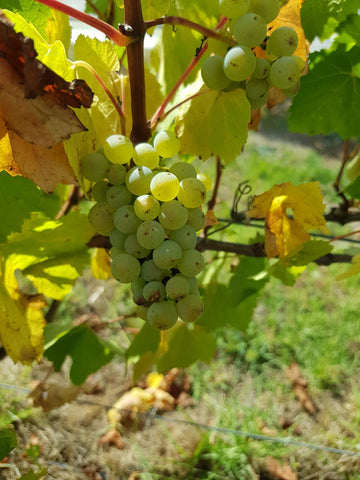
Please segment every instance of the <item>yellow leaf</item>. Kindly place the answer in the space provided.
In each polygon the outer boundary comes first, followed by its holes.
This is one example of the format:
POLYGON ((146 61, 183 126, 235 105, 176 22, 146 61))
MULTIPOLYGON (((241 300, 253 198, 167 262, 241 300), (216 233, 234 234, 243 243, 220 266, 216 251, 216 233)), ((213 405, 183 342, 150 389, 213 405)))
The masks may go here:
POLYGON ((111 278, 110 261, 110 257, 106 250, 102 248, 97 248, 93 253, 91 260, 91 269, 93 274, 95 278, 102 280, 107 280, 105 279, 111 278))
POLYGON ((209 210, 206 214, 205 216, 206 224, 205 222, 205 227, 210 226, 216 225, 219 224, 219 223, 216 216, 215 215, 213 210, 209 210))
POLYGON ((146 383, 148 387, 151 387, 158 388, 162 381, 164 377, 163 375, 156 372, 150 372, 146 377, 146 383))
POLYGON ((306 184, 295 186, 290 182, 275 186, 260 196, 254 196, 253 207, 249 213, 249 216, 255 218, 265 218, 265 249, 268 257, 271 258, 277 256, 282 257, 297 250, 302 244, 310 239, 309 231, 320 228, 322 231, 326 232, 325 220, 323 214, 325 207, 318 182, 311 182, 306 184), (287 214, 290 209, 293 219, 287 214))
POLYGON ((342 280, 349 277, 356 275, 360 273, 360 254, 356 254, 352 259, 352 264, 349 269, 345 272, 337 276, 337 280, 342 280))

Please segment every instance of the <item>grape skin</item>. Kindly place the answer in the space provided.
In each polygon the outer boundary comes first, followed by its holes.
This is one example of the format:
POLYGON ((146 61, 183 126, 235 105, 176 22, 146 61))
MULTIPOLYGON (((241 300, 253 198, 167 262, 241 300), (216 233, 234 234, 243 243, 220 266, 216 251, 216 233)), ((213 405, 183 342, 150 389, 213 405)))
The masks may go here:
POLYGON ((106 177, 107 171, 109 165, 108 161, 103 154, 93 152, 86 155, 82 158, 82 175, 87 179, 93 182, 98 182, 102 180, 106 177))
POLYGON ((141 272, 141 267, 139 261, 131 255, 124 253, 117 255, 112 259, 111 268, 112 275, 115 279, 121 283, 130 283, 135 281, 139 276, 141 272))
POLYGON ((177 302, 177 308, 178 314, 181 319, 186 322, 193 322, 197 320, 202 314, 204 309, 203 303, 201 299, 198 295, 194 294, 190 294, 177 302))
POLYGON ((178 194, 178 200, 184 205, 188 208, 193 208, 198 207, 205 201, 207 192, 206 188, 202 182, 196 178, 184 178, 180 183, 180 188, 178 194))
POLYGON ((141 267, 141 275, 143 279, 147 282, 156 281, 160 281, 171 274, 170 270, 165 270, 160 268, 156 265, 152 259, 151 259, 144 262, 141 267))
POLYGON ((177 162, 171 166, 169 170, 169 172, 173 174, 177 177, 179 181, 183 180, 185 178, 190 178, 188 177, 196 178, 197 175, 196 170, 191 164, 184 162, 177 162))
POLYGON ((145 248, 152 249, 156 248, 162 243, 165 238, 165 231, 162 225, 158 222, 154 220, 149 220, 151 221, 146 221, 140 224, 137 230, 136 234, 138 242, 145 248))
POLYGON ((219 7, 220 13, 226 17, 231 18, 236 18, 244 14, 249 10, 250 0, 219 0, 219 7))
POLYGON ((245 46, 237 46, 230 49, 226 55, 224 61, 224 71, 226 76, 232 81, 239 82, 246 79, 251 76, 251 75, 255 69, 256 63, 256 58, 251 49, 245 46))
POLYGON ((267 27, 265 20, 259 15, 254 13, 248 13, 236 19, 233 29, 233 33, 235 38, 239 45, 246 46, 250 48, 253 48, 261 44, 266 37, 267 27))
POLYGON ((126 185, 129 191, 133 194, 137 196, 148 194, 150 190, 150 184, 153 177, 153 171, 147 167, 143 166, 137 166, 129 170, 126 177, 126 185))
POLYGON ((132 198, 131 194, 128 190, 123 184, 118 186, 111 186, 107 189, 106 196, 106 200, 110 207, 115 208, 125 205, 129 204, 132 198))
POLYGON ((202 78, 204 82, 210 89, 215 90, 222 90, 229 86, 231 80, 225 75, 223 67, 224 61, 223 57, 219 55, 214 55, 207 58, 204 62, 202 66, 201 71, 202 78))
POLYGON ((102 235, 108 236, 114 227, 114 223, 113 210, 110 206, 105 203, 98 203, 93 206, 89 212, 88 216, 89 222, 94 228, 96 232, 102 235))
POLYGON ((262 16, 266 23, 272 22, 278 15, 280 11, 280 4, 279 0, 250 0, 249 11, 258 14, 262 16))
POLYGON ((194 277, 202 271, 204 267, 204 260, 202 254, 197 250, 194 249, 184 250, 181 260, 178 263, 178 268, 181 273, 186 276, 190 277, 194 277))
POLYGON ((272 64, 270 72, 270 79, 273 85, 281 89, 288 89, 295 85, 298 81, 300 76, 299 65, 295 57, 290 56, 286 56, 278 59, 272 64))
POLYGON ((143 293, 144 299, 148 302, 152 303, 162 301, 165 299, 166 295, 165 286, 159 281, 151 281, 145 285, 143 289, 143 293))
POLYGON ((164 330, 168 329, 172 327, 176 324, 178 317, 177 311, 176 307, 174 303, 170 301, 163 301, 154 303, 148 308, 147 315, 147 319, 149 323, 152 327, 157 329, 164 330))
POLYGON ((114 223, 116 228, 121 232, 127 234, 134 233, 140 225, 142 223, 140 219, 135 215, 134 208, 131 204, 119 207, 115 212, 114 217, 114 223))
POLYGON ((167 202, 174 199, 178 195, 180 188, 180 183, 177 177, 173 174, 169 172, 160 172, 153 177, 150 184, 150 189, 153 196, 158 200, 163 202, 167 202))
POLYGON ((153 260, 155 264, 160 268, 165 270, 170 269, 176 266, 182 257, 182 251, 179 245, 175 242, 171 240, 165 240, 161 245, 153 250, 153 260))
POLYGON ((155 219, 158 215, 160 211, 160 203, 151 195, 147 194, 143 195, 137 197, 134 202, 134 210, 136 215, 142 220, 147 221, 155 219))
POLYGON ((292 27, 283 26, 274 30, 270 36, 267 42, 266 49, 266 53, 270 60, 273 60, 279 57, 290 56, 294 53, 297 47, 298 43, 298 37, 296 32, 292 27))
POLYGON ((187 296, 190 292, 190 285, 186 278, 180 275, 176 275, 169 279, 166 284, 166 293, 169 298, 173 300, 177 301, 187 296))
POLYGON ((153 144, 156 151, 159 155, 165 158, 169 158, 174 156, 179 153, 180 147, 180 140, 176 136, 174 132, 170 131, 160 131, 155 136, 153 144))
POLYGON ((264 58, 258 58, 257 56, 256 60, 256 64, 255 69, 252 75, 252 78, 257 79, 264 79, 268 77, 270 73, 271 64, 269 60, 264 58))
POLYGON ((129 162, 133 155, 133 145, 130 139, 122 135, 115 134, 110 136, 105 140, 104 145, 104 153, 107 159, 111 162, 115 164, 125 164, 129 162))
POLYGON ((105 203, 106 201, 106 194, 109 187, 109 184, 105 181, 97 181, 92 188, 91 193, 93 198, 96 202, 105 203))
POLYGON ((194 228, 189 225, 184 225, 183 227, 177 230, 171 231, 169 234, 169 239, 174 241, 179 244, 182 250, 192 249, 196 247, 197 237, 194 228))
POLYGON ((177 230, 184 226, 188 219, 188 212, 186 207, 178 201, 174 200, 162 204, 160 210, 159 214, 158 219, 165 229, 172 230, 177 230))
POLYGON ((194 228, 195 231, 198 232, 204 228, 206 221, 205 217, 201 209, 199 208, 189 208, 188 211, 189 216, 187 224, 194 228))
POLYGON ((140 143, 135 146, 134 151, 133 159, 135 164, 139 166, 144 166, 152 170, 156 168, 159 164, 159 155, 156 151, 153 146, 147 143, 140 143))

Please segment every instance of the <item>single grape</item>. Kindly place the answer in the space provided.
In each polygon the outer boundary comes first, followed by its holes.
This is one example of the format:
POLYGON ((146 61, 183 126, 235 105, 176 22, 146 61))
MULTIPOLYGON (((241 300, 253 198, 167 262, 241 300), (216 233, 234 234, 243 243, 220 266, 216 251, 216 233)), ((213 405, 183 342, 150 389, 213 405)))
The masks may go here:
POLYGON ((112 245, 123 250, 125 249, 125 242, 127 235, 114 228, 110 233, 109 238, 112 245))
POLYGON ((278 59, 272 64, 270 72, 270 80, 273 85, 281 89, 288 89, 294 86, 298 82, 300 74, 299 65, 295 57, 289 56, 285 56, 278 59))
POLYGON ((283 26, 274 30, 270 36, 267 42, 266 47, 266 53, 269 59, 273 60, 279 57, 291 56, 295 51, 298 45, 298 37, 296 32, 292 27, 283 26))
POLYGON ((166 295, 165 286, 159 281, 152 281, 148 283, 144 287, 143 291, 143 295, 146 301, 152 303, 161 301, 165 300, 166 295))
POLYGON ((132 205, 125 205, 120 207, 115 211, 114 218, 114 223, 116 228, 121 232, 126 234, 135 233, 137 229, 142 223, 140 219, 135 215, 134 208, 132 205))
POLYGON ((180 272, 184 275, 190 277, 194 277, 202 271, 204 267, 204 260, 202 254, 197 250, 193 249, 189 249, 184 251, 181 259, 177 265, 180 272))
POLYGON ((174 200, 162 204, 160 210, 159 214, 158 219, 165 229, 172 230, 177 230, 184 226, 188 219, 188 212, 186 207, 178 201, 174 200))
POLYGON ((174 199, 178 195, 180 188, 180 184, 178 178, 173 174, 169 172, 160 172, 155 175, 152 179, 150 185, 150 189, 153 196, 158 200, 163 202, 167 202, 174 199))
POLYGON ((190 294, 177 302, 177 309, 179 318, 186 322, 194 322, 199 319, 203 312, 204 308, 203 303, 199 295, 194 294, 190 294))
POLYGON ((130 283, 135 281, 139 276, 141 272, 141 266, 138 260, 132 256, 126 253, 122 253, 117 255, 112 259, 111 267, 111 272, 114 278, 121 283, 130 283))
POLYGON ((185 277, 187 280, 190 286, 190 294, 193 294, 200 295, 199 293, 197 281, 196 277, 185 277))
POLYGON ((179 244, 182 250, 186 250, 195 248, 197 241, 197 236, 194 228, 189 225, 185 225, 178 230, 171 231, 169 234, 169 239, 174 241, 179 244))
POLYGON ((259 14, 253 13, 246 13, 235 20, 233 28, 233 33, 235 38, 239 45, 246 46, 250 48, 254 48, 262 43, 266 36, 267 30, 267 26, 265 21, 259 14))
POLYGON ((176 307, 174 303, 169 301, 163 301, 154 303, 148 308, 147 315, 147 319, 150 325, 154 328, 162 330, 170 329, 172 327, 176 324, 178 316, 176 307))
POLYGON ((229 86, 231 80, 225 75, 223 67, 224 63, 224 58, 219 55, 214 55, 207 58, 203 63, 201 68, 201 72, 202 78, 207 87, 213 90, 222 90, 229 86))
POLYGON ((204 185, 206 189, 206 191, 210 191, 211 189, 212 183, 210 177, 206 174, 202 172, 198 172, 200 173, 197 173, 196 178, 201 181, 204 185))
POLYGON ((175 242, 171 240, 165 240, 161 245, 153 250, 153 260, 156 265, 160 268, 166 270, 170 269, 176 266, 182 257, 182 251, 179 245, 175 242))
POLYGON ((140 224, 137 230, 136 234, 138 242, 145 248, 149 249, 153 249, 157 247, 162 243, 165 238, 165 231, 162 225, 158 222, 154 220, 149 220, 151 221, 146 221, 140 224))
POLYGON ((278 16, 280 9, 280 4, 279 0, 250 0, 249 11, 258 14, 262 16, 266 23, 270 23, 278 16))
POLYGON ((140 305, 136 307, 136 313, 139 318, 143 320, 147 321, 147 315, 148 307, 142 306, 144 305, 140 305))
POLYGON ((147 257, 150 253, 151 251, 150 249, 146 249, 140 245, 138 241, 137 242, 136 234, 131 234, 126 237, 124 244, 125 252, 137 258, 143 258, 147 257))
POLYGON ((189 216, 187 224, 194 228, 195 231, 198 232, 204 228, 206 221, 205 216, 201 209, 199 208, 190 208, 192 209, 188 209, 188 212, 189 216))
POLYGON ((153 173, 148 167, 142 166, 137 166, 129 170, 126 176, 126 185, 129 191, 133 194, 138 196, 143 195, 149 193, 150 189, 150 183, 153 177, 153 173))
POLYGON ((190 284, 184 276, 180 275, 176 275, 169 279, 166 284, 166 293, 169 298, 173 300, 177 301, 187 296, 190 292, 190 284))
POLYGON ((159 201, 155 199, 152 195, 142 195, 137 197, 134 202, 134 210, 136 215, 142 220, 147 221, 155 219, 158 215, 160 211, 160 205, 159 201))
POLYGON ((94 228, 96 232, 102 235, 108 236, 114 227, 113 209, 105 203, 98 203, 93 206, 89 212, 88 216, 89 222, 94 228))
POLYGON ((180 149, 180 141, 177 137, 174 132, 170 131, 159 131, 155 136, 153 144, 156 151, 159 155, 165 158, 169 158, 179 153, 180 149))
POLYGON ((113 258, 118 255, 124 253, 126 253, 124 249, 116 246, 115 246, 111 248, 109 254, 110 252, 110 257, 113 258))
POLYGON ((102 180, 106 177, 109 165, 108 161, 103 154, 93 152, 88 154, 83 157, 81 163, 82 171, 82 175, 87 179, 93 182, 98 182, 102 180))
POLYGON ((179 201, 188 208, 193 208, 198 207, 205 201, 206 197, 206 189, 204 185, 201 181, 196 178, 184 178, 180 183, 180 188, 179 192, 177 196, 179 201))
POLYGON ((136 280, 131 283, 131 290, 133 294, 138 291, 140 290, 142 291, 146 284, 146 281, 141 277, 143 276, 139 276, 136 280))
POLYGON ((153 146, 147 143, 140 143, 135 146, 134 151, 133 159, 135 164, 139 166, 144 166, 152 170, 156 168, 159 164, 159 155, 156 151, 153 146))
POLYGON ((190 163, 182 162, 177 162, 169 168, 169 172, 175 175, 179 180, 180 181, 184 179, 189 177, 196 178, 197 173, 195 168, 190 163))
POLYGON ((125 180, 127 171, 124 165, 118 164, 110 164, 110 166, 108 170, 107 177, 110 183, 114 185, 121 185, 125 183, 125 180))
POLYGON ((109 186, 108 182, 104 181, 99 181, 93 185, 91 192, 94 201, 104 203, 106 202, 106 194, 109 187, 109 186))
POLYGON ((125 164, 129 162, 133 155, 133 151, 134 149, 131 140, 124 136, 119 134, 115 134, 110 136, 105 140, 103 148, 104 148, 104 153, 106 157, 111 163, 118 164, 125 164))
POLYGON ((252 75, 252 78, 257 79, 264 79, 268 77, 270 73, 271 64, 269 60, 264 58, 260 58, 256 57, 256 64, 255 69, 252 75))
MULTIPOLYGON (((142 306, 146 304, 147 303, 144 297, 143 293, 143 289, 138 289, 133 292, 132 299, 136 306, 142 306)), ((139 278, 141 278, 140 276, 139 278)))
POLYGON ((237 82, 244 80, 251 76, 255 68, 256 64, 256 58, 254 54, 251 49, 245 46, 237 46, 230 49, 226 55, 224 61, 224 71, 226 76, 231 80, 237 82))
POLYGON ((262 107, 267 103, 268 99, 268 94, 267 92, 264 96, 258 99, 252 99, 248 98, 252 111, 258 109, 262 107))
POLYGON ((152 259, 151 259, 144 262, 143 263, 141 267, 141 274, 143 279, 147 282, 156 281, 160 281, 167 277, 171 275, 171 273, 169 270, 165 270, 160 268, 156 265, 152 259))
POLYGON ((124 185, 115 186, 115 185, 108 188, 106 195, 106 200, 110 207, 117 208, 124 205, 128 205, 132 199, 132 195, 124 185))
POLYGON ((244 14, 248 11, 250 4, 250 0, 219 0, 219 7, 220 13, 226 17, 231 18, 236 18, 244 14))
POLYGON ((248 81, 246 87, 246 91, 247 97, 251 100, 258 100, 263 98, 267 96, 268 90, 269 89, 268 84, 266 80, 258 79, 252 79, 248 81))

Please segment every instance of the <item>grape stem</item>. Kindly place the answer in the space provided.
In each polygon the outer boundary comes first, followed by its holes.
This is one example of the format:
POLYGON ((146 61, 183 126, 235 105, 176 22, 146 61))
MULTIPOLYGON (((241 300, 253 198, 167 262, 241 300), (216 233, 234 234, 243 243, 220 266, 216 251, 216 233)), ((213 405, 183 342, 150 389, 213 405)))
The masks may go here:
MULTIPOLYGON (((166 24, 173 25, 178 25, 190 28, 201 33, 208 38, 213 38, 217 40, 221 41, 231 46, 237 45, 236 43, 232 38, 222 34, 182 17, 176 16, 170 16, 166 17, 162 17, 149 21, 144 22, 147 30, 158 25, 162 25, 166 24)), ((220 27, 216 27, 217 30, 220 27)))
MULTIPOLYGON (((208 47, 208 42, 206 41, 203 45, 198 54, 190 63, 183 74, 180 77, 174 86, 168 94, 153 116, 150 122, 150 128, 154 128, 161 119, 162 118, 166 108, 173 98, 178 90, 188 77, 196 66, 206 51, 208 47)), ((222 18, 219 22, 215 30, 221 29, 223 27, 227 20, 226 18, 222 18)))
POLYGON ((213 210, 215 206, 216 205, 218 192, 223 171, 224 168, 221 162, 221 160, 219 156, 217 156, 216 159, 216 177, 212 196, 208 203, 208 210, 213 210))
POLYGON ((88 25, 100 31, 113 41, 116 45, 121 46, 126 46, 135 41, 133 35, 126 35, 103 21, 86 13, 80 11, 63 3, 56 0, 36 0, 37 2, 59 11, 79 20, 88 25))

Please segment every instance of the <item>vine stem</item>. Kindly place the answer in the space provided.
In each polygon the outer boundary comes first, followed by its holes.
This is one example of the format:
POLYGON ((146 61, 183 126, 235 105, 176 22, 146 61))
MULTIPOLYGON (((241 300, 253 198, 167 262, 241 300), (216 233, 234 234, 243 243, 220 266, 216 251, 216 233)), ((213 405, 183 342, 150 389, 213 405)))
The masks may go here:
MULTIPOLYGON (((231 46, 237 45, 233 39, 201 25, 197 23, 182 17, 174 16, 167 16, 144 22, 147 30, 153 27, 166 24, 173 25, 177 25, 187 27, 201 33, 208 38, 213 38, 217 40, 221 41, 231 46)), ((220 27, 216 27, 217 29, 220 27)))
POLYGON ((91 73, 101 86, 107 95, 114 106, 120 117, 121 131, 122 134, 125 135, 126 129, 126 120, 125 115, 121 107, 116 100, 104 82, 93 67, 85 61, 78 60, 74 62, 75 65, 82 67, 86 69, 91 73))
POLYGON ((215 206, 217 201, 217 197, 221 179, 224 167, 221 163, 221 159, 218 155, 216 158, 216 176, 215 183, 212 196, 208 203, 208 210, 213 210, 215 206))
POLYGON ((353 235, 358 234, 360 233, 360 229, 353 231, 349 233, 339 236, 336 237, 331 239, 330 242, 332 242, 346 238, 353 235))
MULTIPOLYGON (((150 122, 150 128, 154 128, 157 124, 162 118, 164 114, 166 108, 173 98, 180 87, 191 73, 198 63, 201 58, 205 53, 208 47, 208 42, 206 41, 198 54, 190 63, 183 74, 180 77, 174 86, 168 94, 153 116, 150 122)), ((227 20, 226 18, 222 18, 219 22, 215 30, 217 30, 223 27, 227 20)))
POLYGON ((99 19, 56 0, 36 0, 37 2, 59 11, 79 20, 88 25, 102 32, 113 41, 116 45, 121 46, 126 46, 134 41, 132 37, 124 34, 110 25, 99 19))

